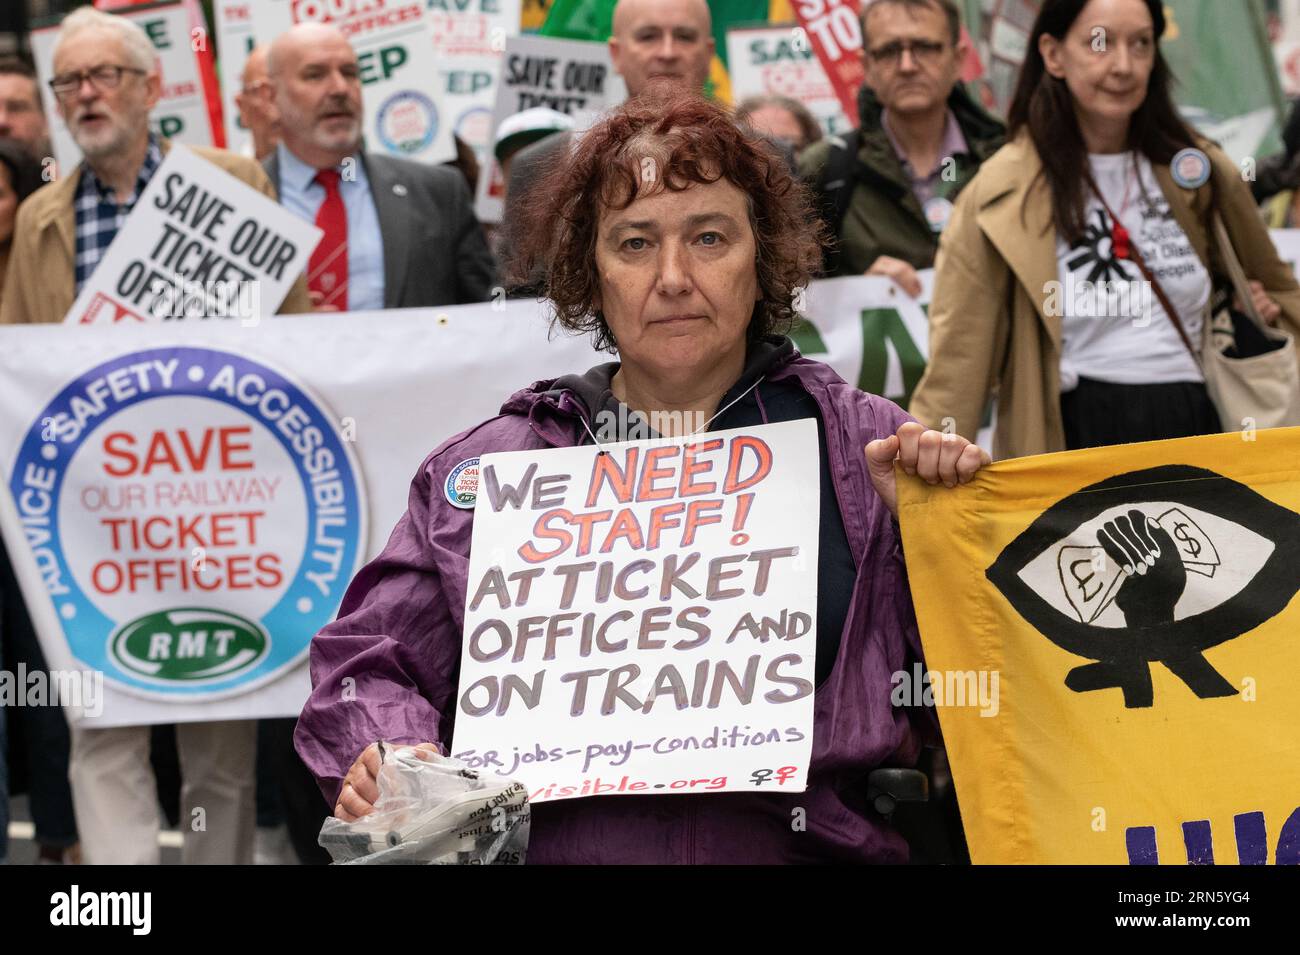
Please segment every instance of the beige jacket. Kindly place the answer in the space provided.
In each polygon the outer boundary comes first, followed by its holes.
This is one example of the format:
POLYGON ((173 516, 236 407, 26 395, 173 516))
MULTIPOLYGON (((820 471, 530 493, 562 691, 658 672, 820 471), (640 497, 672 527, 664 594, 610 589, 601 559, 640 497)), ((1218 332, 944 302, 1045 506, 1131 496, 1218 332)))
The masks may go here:
MULTIPOLYGON (((1047 313, 1047 284, 1058 281, 1056 237, 1047 182, 1038 176, 1042 161, 1025 133, 990 158, 962 193, 942 238, 936 262, 937 275, 930 313, 929 365, 910 403, 910 412, 929 427, 942 428, 945 417, 954 419, 956 432, 973 440, 990 395, 997 394, 997 422, 993 452, 996 459, 1065 450, 1060 404, 1061 318, 1047 313)), ((1292 269, 1279 258, 1247 186, 1233 162, 1212 143, 1199 143, 1212 160, 1212 180, 1196 191, 1176 186, 1167 166, 1155 166, 1155 174, 1176 218, 1201 259, 1215 275, 1227 274, 1209 243, 1209 207, 1217 193, 1226 227, 1248 277, 1260 281, 1284 312, 1279 324, 1300 338, 1300 291, 1292 269)))
MULTIPOLYGON (((75 215, 74 206, 81 170, 79 165, 73 173, 41 188, 24 201, 17 212, 13 240, 0 308, 0 324, 57 323, 64 319, 75 301, 75 215)), ((221 150, 201 147, 190 147, 203 158, 273 199, 276 195, 263 169, 256 161, 221 150)), ((313 310, 304 277, 300 275, 280 308, 281 313, 309 312, 313 310)), ((170 149, 170 142, 165 139, 160 142, 164 154, 170 149)))

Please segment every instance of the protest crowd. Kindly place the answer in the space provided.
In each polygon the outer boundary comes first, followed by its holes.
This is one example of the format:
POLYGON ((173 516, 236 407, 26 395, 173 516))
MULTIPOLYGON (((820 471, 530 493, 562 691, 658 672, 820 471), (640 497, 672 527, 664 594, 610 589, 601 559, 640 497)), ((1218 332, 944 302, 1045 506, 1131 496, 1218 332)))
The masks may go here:
MULTIPOLYGON (((1040 652, 1099 661, 1051 674, 1052 692, 1131 715, 1177 696, 1212 706, 1240 692, 1235 672, 1160 635, 1162 650, 1082 652, 1025 609, 1016 586, 1079 583, 1063 612, 1141 636, 1197 618, 1178 599, 1231 560, 1224 530, 1174 493, 1091 513, 1085 561, 1040 545, 1014 580, 963 556, 989 537, 943 516, 994 511, 1010 480, 1032 493, 1007 541, 1065 493, 1120 473, 1117 445, 1195 449, 1249 430, 1244 449, 1197 461, 1282 455, 1258 473, 1299 480, 1300 424, 1300 289, 1285 234, 1300 210, 1300 111, 1276 100, 1244 150, 1189 110, 1166 48, 1189 40, 1174 19, 1210 0, 1044 0, 1019 4, 1024 59, 1009 67, 972 16, 1004 5, 941 0, 757 4, 672 0, 557 0, 514 4, 374 4, 220 3, 173 0, 58 8, 0 62, 0 401, 1 667, 0 860, 65 864, 330 863, 328 831, 380 811, 397 753, 521 779, 530 793, 529 863, 964 863, 994 860, 982 827, 1020 825, 990 799, 973 719, 897 693, 902 676, 954 660, 964 624, 1009 632, 971 593, 978 584, 1056 644, 1040 652), (93 701, 18 702, 32 674, 104 670, 93 701), (452 91, 491 81, 453 130, 452 91), (388 425, 356 424, 342 395, 360 396, 388 425), (766 89, 738 58, 774 50, 766 89), (247 480, 236 511, 205 496, 247 480), (159 42, 162 12, 197 29, 159 42), (225 481, 178 478, 218 460, 225 481), (851 13, 832 34, 811 7, 851 13), (411 22, 437 41, 416 51, 411 22)), ((1279 508, 1261 582, 1300 547, 1293 504, 1232 473, 1279 508)), ((1023 763, 1050 778, 1052 737, 1068 720, 1045 709, 1051 731, 1020 727, 1023 763)), ((1014 712, 1012 649, 979 704, 1014 712)), ((1250 625, 1268 628, 1296 591, 1293 562, 1250 625)), ((1267 856, 1299 842, 1268 804, 1267 856)), ((1138 859, 1140 812, 1116 852, 1138 859)))

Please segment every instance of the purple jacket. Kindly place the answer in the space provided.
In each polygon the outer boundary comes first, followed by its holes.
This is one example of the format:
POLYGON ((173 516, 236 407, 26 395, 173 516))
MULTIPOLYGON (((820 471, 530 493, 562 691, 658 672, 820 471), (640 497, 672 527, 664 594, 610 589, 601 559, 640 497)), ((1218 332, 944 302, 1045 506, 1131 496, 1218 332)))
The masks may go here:
MULTIPOLYGON (((834 669, 814 695, 815 719, 808 791, 800 794, 736 793, 611 796, 534 804, 529 863, 681 863, 906 862, 907 842, 875 817, 867 804, 865 774, 878 765, 911 766, 934 724, 891 704, 891 675, 920 658, 920 643, 895 524, 870 484, 863 450, 868 441, 893 434, 909 417, 893 403, 849 386, 826 364, 797 357, 766 375, 769 381, 793 379, 815 399, 825 424, 829 460, 844 526, 859 571, 834 669)), ((509 398, 500 415, 449 440, 427 458, 412 483, 408 508, 381 554, 357 574, 344 597, 337 620, 325 627, 310 645, 313 690, 296 727, 295 746, 333 807, 344 775, 364 747, 378 740, 405 743, 433 741, 449 749, 456 706, 473 511, 454 508, 444 497, 442 482, 457 462, 491 452, 584 444, 584 405, 569 391, 541 381, 509 398), (342 701, 345 677, 355 679, 355 700, 342 701)))

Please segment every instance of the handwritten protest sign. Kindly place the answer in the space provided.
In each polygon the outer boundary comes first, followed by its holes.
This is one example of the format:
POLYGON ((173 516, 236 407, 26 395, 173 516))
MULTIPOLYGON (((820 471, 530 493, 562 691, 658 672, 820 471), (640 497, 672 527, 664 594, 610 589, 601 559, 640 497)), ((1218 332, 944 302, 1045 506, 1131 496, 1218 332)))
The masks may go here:
MULTIPOLYGON (((507 39, 498 86, 492 125, 495 130, 510 115, 536 107, 547 107, 574 117, 577 131, 586 130, 606 108, 622 102, 626 97, 626 86, 613 70, 606 44, 522 35, 507 39)), ((480 221, 501 222, 505 180, 499 164, 494 159, 485 174, 480 177, 476 208, 480 221)))
POLYGON ((483 769, 522 780, 534 802, 591 795, 805 788, 812 738, 819 496, 816 423, 805 420, 663 440, 495 454, 465 464, 476 498, 453 755, 483 769))
POLYGON ((155 321, 205 317, 238 317, 245 321, 274 313, 300 274, 322 231, 288 212, 276 202, 180 145, 171 148, 139 199, 131 215, 84 286, 64 322, 80 324, 125 321, 155 321))
POLYGON ((777 95, 790 97, 804 104, 827 134, 847 132, 854 124, 847 118, 840 101, 821 63, 813 53, 806 39, 795 33, 791 25, 731 29, 727 30, 728 64, 733 98, 737 103, 748 97, 760 95, 777 95))
MULTIPOLYGON (((150 6, 140 10, 124 9, 113 12, 137 24, 148 36, 158 57, 162 83, 161 97, 149 116, 151 128, 161 136, 189 145, 212 146, 216 141, 201 77, 198 51, 192 48, 190 16, 183 3, 178 1, 173 3, 150 6)), ((53 54, 59 31, 57 25, 31 31, 33 59, 41 81, 39 85, 46 114, 51 117, 50 132, 55 158, 63 170, 71 170, 81 158, 81 152, 61 119, 53 120, 58 115, 56 102, 47 82, 53 75, 53 54)))
POLYGON ((298 23, 310 22, 329 23, 339 28, 352 44, 359 60, 367 147, 408 159, 435 163, 453 160, 456 155, 451 126, 436 83, 432 82, 428 55, 434 40, 424 0, 259 0, 251 5, 255 35, 259 42, 269 42, 298 23))

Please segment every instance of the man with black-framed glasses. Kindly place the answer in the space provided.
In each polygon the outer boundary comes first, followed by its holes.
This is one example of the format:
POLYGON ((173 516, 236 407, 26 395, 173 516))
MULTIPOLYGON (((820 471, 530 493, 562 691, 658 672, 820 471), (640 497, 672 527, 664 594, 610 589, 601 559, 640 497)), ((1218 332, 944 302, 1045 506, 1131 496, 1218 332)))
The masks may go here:
MULTIPOLYGON (((170 148, 170 143, 150 131, 150 114, 161 94, 161 78, 154 49, 146 34, 131 21, 83 6, 64 18, 54 52, 52 77, 48 80, 60 116, 84 158, 74 169, 58 169, 55 180, 31 196, 19 211, 0 316, 0 324, 58 322, 63 319, 170 148)), ((199 155, 267 195, 274 195, 270 183, 258 163, 221 150, 193 147, 199 155)), ((281 307, 282 312, 312 311, 304 282, 297 283, 281 307)))
POLYGON ((962 63, 969 51, 955 0, 865 0, 861 10, 865 82, 859 94, 860 129, 841 137, 832 137, 807 149, 800 157, 799 171, 820 196, 823 217, 838 243, 825 255, 825 272, 832 275, 886 275, 913 297, 922 291, 917 271, 932 267, 939 237, 962 187, 973 177, 981 162, 1002 146, 1005 128, 976 105, 959 82, 962 63))

